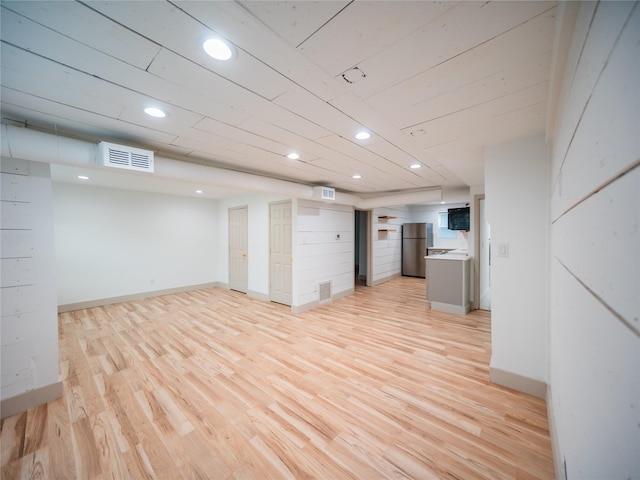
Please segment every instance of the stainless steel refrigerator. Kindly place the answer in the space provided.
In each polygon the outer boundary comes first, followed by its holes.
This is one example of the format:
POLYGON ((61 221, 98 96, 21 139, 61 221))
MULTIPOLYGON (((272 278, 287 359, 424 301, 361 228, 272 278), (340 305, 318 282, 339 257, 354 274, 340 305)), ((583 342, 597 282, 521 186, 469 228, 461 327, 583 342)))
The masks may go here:
POLYGON ((425 278, 425 260, 424 258, 427 254, 427 248, 433 247, 433 223, 407 223, 402 225, 402 275, 407 276, 411 276, 425 278))

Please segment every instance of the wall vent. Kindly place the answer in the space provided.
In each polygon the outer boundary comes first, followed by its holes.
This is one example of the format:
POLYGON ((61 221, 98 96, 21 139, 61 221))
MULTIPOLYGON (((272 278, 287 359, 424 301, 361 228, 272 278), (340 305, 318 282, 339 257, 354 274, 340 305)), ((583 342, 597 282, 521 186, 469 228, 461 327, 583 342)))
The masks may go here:
POLYGON ((321 198, 325 200, 335 200, 335 190, 334 188, 326 187, 321 187, 321 198))
POLYGON ((154 155, 153 151, 144 150, 126 146, 105 142, 100 142, 98 145, 99 156, 98 161, 100 165, 115 168, 151 173, 154 173, 154 155))
POLYGON ((319 283, 319 302, 325 302, 331 300, 331 281, 326 281, 328 282, 323 282, 319 283))

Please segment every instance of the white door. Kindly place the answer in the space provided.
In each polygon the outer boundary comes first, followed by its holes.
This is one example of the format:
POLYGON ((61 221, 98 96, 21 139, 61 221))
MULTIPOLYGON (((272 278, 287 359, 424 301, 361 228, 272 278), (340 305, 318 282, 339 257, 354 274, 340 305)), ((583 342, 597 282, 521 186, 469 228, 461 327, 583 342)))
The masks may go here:
POLYGON ((490 270, 490 227, 486 220, 485 209, 485 200, 480 198, 479 205, 479 215, 480 259, 479 286, 480 299, 479 297, 479 308, 485 310, 491 310, 491 293, 490 270))
POLYGON ((292 206, 291 202, 285 202, 283 203, 275 203, 270 205, 270 297, 271 301, 288 305, 292 305, 292 206))
POLYGON ((229 287, 240 292, 247 293, 248 289, 248 268, 247 245, 248 241, 247 232, 247 224, 248 220, 247 207, 229 208, 229 287))

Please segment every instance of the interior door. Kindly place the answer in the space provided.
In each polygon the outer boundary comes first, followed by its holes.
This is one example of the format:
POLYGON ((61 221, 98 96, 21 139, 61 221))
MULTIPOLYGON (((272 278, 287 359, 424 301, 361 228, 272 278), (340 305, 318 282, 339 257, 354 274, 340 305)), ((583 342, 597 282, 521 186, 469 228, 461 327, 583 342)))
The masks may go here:
POLYGON ((248 237, 247 233, 248 211, 246 206, 229 209, 229 287, 234 290, 247 293, 248 289, 248 260, 247 253, 248 237))
POLYGON ((270 297, 271 301, 288 305, 292 305, 292 206, 291 202, 282 202, 270 204, 270 297))
POLYGON ((479 294, 479 308, 485 310, 491 310, 491 292, 490 269, 490 227, 486 220, 485 209, 485 199, 480 199, 479 208, 480 224, 479 234, 480 242, 480 251, 479 294))
POLYGON ((370 229, 370 221, 371 211, 355 210, 355 225, 354 229, 355 233, 354 263, 355 277, 355 284, 371 286, 371 277, 370 244, 371 240, 370 229))

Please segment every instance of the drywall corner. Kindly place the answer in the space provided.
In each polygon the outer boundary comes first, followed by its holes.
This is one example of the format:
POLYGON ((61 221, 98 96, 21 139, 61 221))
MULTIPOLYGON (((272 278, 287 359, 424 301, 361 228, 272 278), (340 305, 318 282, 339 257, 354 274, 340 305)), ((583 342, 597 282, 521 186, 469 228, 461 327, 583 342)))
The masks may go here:
POLYGON ((564 471, 564 464, 562 455, 560 450, 558 432, 553 404, 551 385, 547 385, 546 396, 547 415, 552 451, 553 462, 554 466, 555 478, 560 479, 565 478, 564 471))

